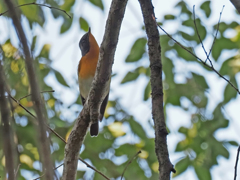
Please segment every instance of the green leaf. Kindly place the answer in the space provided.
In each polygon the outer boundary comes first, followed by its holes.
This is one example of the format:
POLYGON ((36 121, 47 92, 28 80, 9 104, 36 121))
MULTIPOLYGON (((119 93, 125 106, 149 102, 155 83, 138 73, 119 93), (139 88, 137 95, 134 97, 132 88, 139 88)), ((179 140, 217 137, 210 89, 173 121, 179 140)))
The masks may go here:
POLYGON ((192 72, 192 74, 193 78, 196 83, 196 84, 205 89, 208 89, 209 87, 204 77, 204 76, 199 75, 192 72))
MULTIPOLYGON (((24 16, 25 16, 29 23, 31 29, 33 28, 33 24, 36 23, 37 23, 41 26, 43 26, 43 25, 45 21, 44 13, 43 12, 41 8, 41 7, 33 5, 29 5, 22 8, 21 7, 21 11, 24 16)), ((29 0, 18 0, 19 5, 20 4, 24 4, 29 3, 29 0)))
POLYGON ((128 72, 121 82, 121 84, 122 84, 132 81, 136 80, 139 76, 140 75, 139 72, 135 71, 131 72, 128 72))
POLYGON ((144 101, 145 101, 149 99, 151 95, 151 85, 150 81, 149 81, 144 91, 144 99, 143 97, 144 101))
POLYGON ((65 0, 64 3, 60 8, 61 9, 67 11, 67 12, 70 11, 75 2, 75 0, 65 0))
POLYGON ((59 72, 55 70, 54 69, 55 76, 59 83, 63 85, 64 86, 69 87, 69 85, 68 85, 63 77, 60 72, 59 72))
POLYGON ((60 32, 61 34, 67 32, 65 31, 69 30, 72 24, 72 22, 73 16, 71 19, 67 17, 64 16, 64 21, 61 27, 60 32))
MULTIPOLYGON (((191 54, 181 47, 179 45, 175 44, 174 43, 174 48, 177 52, 178 56, 184 59, 184 60, 191 61, 196 61, 196 58, 191 54)), ((189 49, 191 51, 193 50, 191 50, 187 47, 185 48, 189 49)))
POLYGON ((182 25, 189 27, 192 27, 194 30, 194 23, 192 19, 188 19, 184 21, 183 20, 182 25))
POLYGON ((84 18, 80 17, 79 20, 79 22, 80 28, 86 32, 89 30, 89 26, 88 23, 84 18))
POLYGON ((197 175, 199 179, 200 180, 211 180, 212 178, 211 179, 210 169, 208 169, 202 165, 194 165, 194 168, 197 175))
POLYGON ((192 16, 192 12, 190 11, 189 10, 186 3, 187 2, 181 1, 175 6, 180 8, 182 13, 185 13, 190 16, 191 14, 192 16))
POLYGON ((49 54, 51 47, 51 45, 49 44, 45 44, 42 48, 42 49, 38 57, 43 57, 48 59, 49 58, 49 54))
MULTIPOLYGON (((206 28, 202 23, 202 22, 198 17, 195 22, 196 22, 197 30, 198 28, 199 35, 202 41, 206 38, 207 32, 206 28)), ((196 38, 198 36, 196 30, 195 33, 196 38)), ((194 29, 195 31, 195 28, 194 29)), ((200 41, 199 42, 200 44, 200 41)))
POLYGON ((187 169, 191 164, 191 162, 188 156, 186 156, 186 157, 182 159, 178 162, 177 163, 174 168, 176 169, 176 173, 173 174, 173 177, 175 177, 181 174, 185 171, 187 170, 187 169))
POLYGON ((136 40, 131 49, 130 53, 127 57, 125 61, 126 62, 135 62, 141 59, 143 55, 145 52, 145 47, 147 42, 146 38, 140 38, 136 40))
POLYGON ((102 0, 89 0, 89 2, 98 7, 102 10, 104 10, 104 6, 103 5, 102 0))
POLYGON ((179 31, 180 35, 185 39, 189 41, 193 41, 198 42, 198 38, 188 34, 188 33, 181 31, 179 31))
POLYGON ((168 14, 164 16, 164 19, 167 20, 174 20, 176 17, 175 16, 171 14, 168 14))
POLYGON ((228 143, 234 146, 239 146, 239 144, 235 141, 228 141, 228 143))
MULTIPOLYGON (((224 101, 222 102, 228 103, 231 99, 235 99, 237 95, 237 91, 230 85, 228 83, 224 91, 224 101)), ((230 79, 230 82, 233 83, 234 86, 237 87, 236 85, 237 85, 236 79, 234 77, 230 79)))
POLYGON ((31 46, 31 50, 32 52, 35 48, 37 36, 34 36, 32 42, 31 46))
POLYGON ((222 37, 219 39, 217 39, 212 50, 212 56, 215 60, 216 61, 218 60, 221 54, 224 50, 229 50, 238 49, 238 48, 237 44, 229 39, 222 37))
POLYGON ((234 77, 239 71, 240 73, 240 68, 239 57, 238 55, 236 56, 230 57, 230 58, 224 61, 220 70, 219 73, 223 75, 227 75, 231 78, 235 78, 234 77))
POLYGON ((211 1, 205 1, 200 7, 205 13, 206 17, 208 18, 209 17, 211 13, 211 9, 210 5, 211 1))
POLYGON ((131 118, 127 121, 129 124, 131 128, 131 131, 142 139, 146 139, 146 137, 147 139, 146 134, 142 126, 138 122, 133 119, 133 117, 131 118))

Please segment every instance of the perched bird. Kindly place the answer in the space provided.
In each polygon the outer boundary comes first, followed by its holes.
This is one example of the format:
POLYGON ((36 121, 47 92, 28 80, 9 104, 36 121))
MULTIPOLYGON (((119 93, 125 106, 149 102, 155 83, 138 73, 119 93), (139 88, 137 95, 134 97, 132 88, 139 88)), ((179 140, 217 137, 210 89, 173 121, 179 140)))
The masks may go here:
MULTIPOLYGON (((90 90, 95 73, 98 61, 99 55, 99 47, 94 37, 91 33, 91 31, 89 27, 89 31, 85 34, 83 36, 80 40, 79 45, 82 55, 82 57, 79 63, 78 68, 78 77, 80 93, 80 94, 83 106, 84 105, 90 91, 90 90)), ((103 92, 105 97, 100 107, 100 110, 99 121, 102 121, 106 107, 108 100, 109 93, 109 89, 108 87, 106 91, 107 92, 103 92)), ((98 135, 99 127, 98 122, 96 123, 91 124, 90 131, 90 135, 92 136, 96 136, 98 135)), ((109 86, 110 88, 110 78, 109 80, 109 86)))

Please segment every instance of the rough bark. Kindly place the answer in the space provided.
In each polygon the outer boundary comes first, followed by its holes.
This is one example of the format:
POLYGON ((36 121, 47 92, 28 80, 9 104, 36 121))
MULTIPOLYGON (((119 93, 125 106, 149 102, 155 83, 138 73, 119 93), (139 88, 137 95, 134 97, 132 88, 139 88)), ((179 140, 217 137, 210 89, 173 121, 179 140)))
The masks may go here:
POLYGON ((119 33, 122 21, 125 11, 127 0, 113 0, 110 9, 106 25, 105 30, 103 41, 100 47, 100 52, 99 61, 97 66, 97 70, 93 81, 89 96, 78 118, 77 119, 72 131, 69 136, 65 150, 64 167, 63 176, 63 180, 71 180, 76 178, 77 165, 79 152, 90 124, 97 121, 98 117, 98 112, 100 104, 104 98, 103 95, 108 85, 108 81, 111 76, 112 69, 112 65, 114 61, 114 56, 118 40, 119 33))
POLYGON ((230 0, 231 2, 234 6, 240 15, 240 0, 230 0))
POLYGON ((38 142, 40 158, 41 158, 43 165, 43 170, 45 173, 44 179, 54 179, 53 176, 54 175, 53 170, 53 165, 51 160, 50 147, 49 140, 46 135, 46 129, 44 125, 45 122, 47 122, 46 120, 44 108, 40 94, 39 87, 37 81, 33 64, 33 59, 32 57, 28 46, 26 37, 21 24, 20 19, 21 16, 18 9, 13 8, 15 7, 13 0, 4 0, 7 7, 8 7, 14 26, 22 46, 25 58, 25 64, 31 89, 31 97, 34 104, 34 107, 36 114, 38 122, 38 127, 36 127, 36 129, 38 133, 38 142))
POLYGON ((14 147, 13 132, 11 128, 10 117, 11 112, 10 111, 9 105, 7 101, 6 94, 6 88, 5 77, 2 65, 0 60, 0 106, 1 122, 1 126, 0 128, 1 134, 3 141, 3 147, 5 158, 5 163, 6 171, 8 175, 8 179, 10 180, 14 180, 15 178, 14 168, 17 166, 15 166, 16 154, 16 148, 14 147))
POLYGON ((175 171, 169 159, 169 155, 167 146, 167 142, 166 138, 168 133, 166 129, 165 118, 164 119, 163 97, 162 74, 161 51, 159 39, 159 33, 157 28, 156 23, 153 17, 155 17, 154 10, 151 0, 139 0, 142 11, 144 22, 148 39, 148 47, 150 64, 151 76, 152 101, 152 114, 154 122, 155 128, 155 150, 159 164, 159 180, 169 180, 171 171, 175 171))

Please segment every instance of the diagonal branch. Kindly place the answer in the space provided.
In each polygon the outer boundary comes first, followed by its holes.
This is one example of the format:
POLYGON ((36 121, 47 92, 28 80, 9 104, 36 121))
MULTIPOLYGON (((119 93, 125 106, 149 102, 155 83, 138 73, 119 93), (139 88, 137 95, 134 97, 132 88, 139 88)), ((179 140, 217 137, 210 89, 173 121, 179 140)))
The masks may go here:
POLYGON ((208 58, 211 63, 211 60, 209 58, 209 57, 211 53, 216 40, 218 34, 220 22, 221 21, 221 17, 223 10, 225 6, 226 5, 223 5, 222 10, 221 10, 218 23, 216 33, 214 37, 214 39, 209 52, 207 56, 207 59, 205 61, 206 63, 206 61, 208 58))
MULTIPOLYGON (((93 167, 81 158, 80 157, 77 159, 84 163, 87 167, 93 170, 99 174, 104 177, 104 178, 109 180, 109 178, 102 173, 100 171, 93 167)), ((28 113, 35 119, 37 120, 36 116, 34 115, 26 108, 18 101, 20 100, 17 100, 13 97, 11 96, 9 92, 8 91, 8 96, 22 108, 28 113)), ((60 140, 66 144, 67 142, 55 131, 49 126, 46 124, 44 124, 51 132, 57 136, 60 140)), ((34 123, 36 123, 35 120, 34 123)))
POLYGON ((176 172, 171 162, 170 162, 168 150, 167 145, 167 135, 168 133, 166 127, 164 114, 163 101, 162 73, 161 50, 159 39, 159 34, 156 23, 153 19, 154 15, 154 8, 152 4, 151 0, 139 0, 142 11, 144 22, 148 39, 148 46, 150 65, 151 74, 150 79, 151 79, 152 99, 152 114, 154 122, 155 130, 155 150, 157 157, 159 165, 159 179, 164 180, 170 180, 170 172, 176 172))
POLYGON ((141 150, 139 150, 129 161, 123 171, 122 175, 121 176, 121 180, 122 180, 123 177, 125 172, 127 169, 127 168, 132 162, 141 152, 141 150))
MULTIPOLYGON (((15 8, 26 6, 31 5, 41 6, 51 8, 49 9, 54 9, 64 12, 70 19, 71 17, 66 11, 59 8, 53 7, 48 5, 36 3, 34 2, 30 3, 28 3, 19 5, 14 7, 15 8)), ((8 12, 10 11, 8 10, 4 11, 6 12, 0 13, 0 17, 1 16, 7 13, 8 12)))
POLYGON ((236 90, 238 94, 240 94, 240 90, 236 87, 226 78, 222 75, 212 66, 210 66, 204 61, 188 49, 185 47, 180 43, 176 40, 169 34, 159 25, 157 23, 155 19, 155 17, 152 17, 156 23, 159 28, 171 39, 178 45, 182 48, 189 53, 198 60, 205 66, 212 70, 213 71, 220 77, 226 81, 230 86, 236 90))
MULTIPOLYGON (((33 94, 29 94, 27 95, 22 97, 18 100, 19 102, 23 99, 32 95, 33 94)), ((52 92, 56 92, 54 90, 51 90, 47 91, 41 91, 40 93, 52 92)))
POLYGON ((234 170, 235 168, 234 173, 234 180, 236 180, 237 176, 237 169, 239 157, 240 149, 240 144, 237 151, 237 153, 236 160, 234 170))
POLYGON ((118 40, 119 33, 122 21, 125 11, 127 0, 113 0, 110 9, 105 29, 105 33, 103 39, 100 49, 100 54, 96 72, 89 95, 89 97, 76 121, 72 131, 69 136, 65 150, 64 168, 63 175, 63 180, 76 179, 77 162, 79 151, 81 147, 89 126, 92 122, 97 120, 100 103, 103 98, 104 91, 106 91, 108 79, 111 77, 112 65, 114 61, 114 56, 118 40))
POLYGON ((5 3, 9 10, 13 23, 19 39, 23 48, 23 50, 25 57, 25 63, 29 81, 31 89, 32 99, 37 117, 38 123, 38 127, 36 127, 36 129, 38 133, 38 141, 40 156, 41 159, 43 164, 43 170, 46 170, 46 175, 44 178, 50 180, 48 179, 53 179, 54 175, 53 170, 53 165, 51 160, 50 149, 50 145, 49 140, 46 135, 46 128, 43 124, 47 122, 46 117, 44 113, 44 108, 41 97, 40 96, 39 87, 37 81, 33 64, 33 60, 27 43, 27 40, 20 21, 20 17, 19 9, 15 9, 14 5, 13 0, 5 0, 5 3))
POLYGON ((8 179, 11 180, 12 180, 16 179, 14 171, 15 165, 16 154, 14 144, 13 136, 13 132, 11 127, 10 118, 10 113, 11 113, 7 99, 5 95, 6 89, 7 86, 5 81, 5 77, 2 65, 0 60, 0 109, 1 119, 0 130, 3 141, 2 143, 3 145, 3 150, 5 157, 6 171, 8 175, 8 179))
POLYGON ((234 6, 240 15, 240 1, 238 0, 230 0, 231 2, 234 6))

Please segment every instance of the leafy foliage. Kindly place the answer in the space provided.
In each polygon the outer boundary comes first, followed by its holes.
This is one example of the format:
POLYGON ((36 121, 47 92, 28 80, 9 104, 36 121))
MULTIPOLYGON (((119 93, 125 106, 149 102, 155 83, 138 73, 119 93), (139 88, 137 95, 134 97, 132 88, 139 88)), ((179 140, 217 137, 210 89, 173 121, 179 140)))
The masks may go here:
MULTIPOLYGON (((171 40, 167 35, 161 35, 160 39, 162 51, 162 58, 164 78, 164 103, 165 107, 172 105, 181 108, 191 114, 191 127, 179 127, 179 133, 186 137, 178 143, 175 150, 177 152, 183 152, 187 155, 179 161, 175 166, 177 173, 173 175, 175 177, 185 172, 189 167, 193 167, 197 177, 201 180, 208 180, 212 179, 210 170, 213 166, 218 164, 218 156, 229 158, 229 153, 225 146, 226 141, 222 141, 217 140, 214 134, 221 129, 228 127, 229 123, 221 109, 224 104, 237 97, 237 92, 228 84, 226 85, 223 96, 223 101, 216 105, 215 109, 211 112, 207 109, 209 100, 208 92, 209 86, 207 81, 207 77, 204 73, 198 74, 190 70, 186 74, 186 70, 178 70, 176 61, 180 61, 185 64, 189 63, 199 64, 203 72, 210 71, 189 53, 171 40), (180 82, 176 81, 177 76, 181 76, 184 80, 180 82), (184 104, 188 102, 188 107, 184 104), (192 110, 193 106, 195 110, 192 110)), ((181 24, 177 31, 172 36, 177 35, 177 40, 190 51, 201 45, 194 23, 192 12, 184 1, 180 1, 176 6, 180 10, 180 14, 169 15, 164 16, 164 23, 171 21, 177 17, 186 16, 178 20, 181 24)), ((216 37, 216 41, 212 50, 212 60, 217 61, 225 51, 230 50, 239 49, 240 47, 237 39, 240 37, 237 28, 238 25, 234 22, 230 23, 221 22, 219 26, 219 34, 221 35, 216 37), (225 36, 227 30, 233 30, 237 33, 236 37, 230 39, 225 36)), ((239 53, 220 64, 220 74, 227 75, 234 86, 238 87, 236 80, 236 74, 240 72, 239 65, 239 53)), ((195 23, 203 44, 209 35, 210 30, 204 25, 202 20, 196 16, 195 23)), ((127 73, 123 80, 125 82, 127 78, 129 83, 141 75, 137 72, 138 67, 127 73)), ((205 1, 200 7, 207 19, 211 14, 210 1, 205 1)), ((144 96, 144 100, 150 99, 150 81, 146 86, 144 96)), ((216 23, 211 30, 216 31, 218 27, 216 23)), ((227 143, 237 146, 236 142, 227 141, 227 143)), ((135 58, 139 61, 143 61, 147 59, 144 57, 141 59, 135 58)), ((148 78, 150 74, 141 73, 148 78)), ((125 62, 129 62, 130 53, 125 62)), ((141 49, 138 53, 144 54, 141 49)), ((135 61, 130 61, 137 64, 135 61)), ((134 44, 132 50, 136 45, 134 44)))
MULTIPOLYGON (((229 121, 222 111, 222 106, 236 98, 237 93, 230 85, 226 85, 223 94, 223 100, 217 104, 211 111, 207 108, 210 100, 209 93, 210 85, 206 74, 213 72, 201 64, 198 60, 172 41, 166 34, 160 36, 164 83, 164 103, 165 109, 171 106, 178 107, 191 114, 191 125, 187 127, 179 127, 178 133, 185 137, 176 144, 175 153, 185 153, 184 157, 175 164, 177 172, 174 177, 183 173, 192 167, 200 180, 208 180, 212 178, 210 170, 213 166, 218 164, 218 157, 229 158, 229 152, 225 145, 237 145, 236 141, 228 140, 219 141, 215 136, 216 131, 224 131, 229 125, 229 121), (194 65, 200 68, 199 73, 187 68, 187 65, 194 65), (179 62, 185 64, 179 69, 179 62), (183 77, 180 82, 177 77, 183 77)), ((158 163, 156 158, 153 138, 149 138, 145 128, 121 106, 118 99, 109 101, 105 115, 106 121, 102 121, 103 126, 97 138, 92 138, 87 134, 80 156, 109 177, 119 179, 128 161, 141 149, 142 153, 131 163, 131 170, 125 172, 125 179, 158 179, 158 163), (128 137, 133 137, 135 141, 128 141, 128 137)), ((18 148, 18 160, 21 164, 17 179, 26 179, 24 171, 30 172, 35 177, 42 175, 35 131, 35 119, 15 103, 13 102, 14 119, 13 123, 14 135, 18 148)), ((240 72, 239 53, 220 61, 224 52, 238 50, 240 46, 240 32, 236 21, 228 23, 222 21, 219 25, 219 32, 210 57, 216 64, 221 74, 229 78, 233 85, 238 86, 236 75, 240 72), (232 38, 226 37, 226 32, 230 30, 236 32, 236 36, 232 38)), ((12 96, 18 100, 29 93, 29 84, 24 62, 24 58, 20 50, 12 44, 12 38, 2 44, 4 68, 12 96)), ((53 85, 47 83, 46 78, 55 77, 56 82, 63 88, 69 91, 72 87, 58 70, 53 67, 50 55, 51 47, 48 43, 36 50, 39 40, 37 35, 28 40, 31 42, 31 51, 34 52, 36 71, 41 91, 45 91, 54 89, 53 85)), ((191 51, 201 46, 196 32, 191 9, 182 0, 174 7, 179 10, 179 14, 167 14, 159 24, 169 23, 179 21, 179 26, 173 34, 173 37, 178 37, 178 41, 191 51), (186 18, 178 18, 184 16, 186 18)), ((46 105, 46 110, 49 120, 49 125, 66 140, 74 123, 66 121, 64 112, 70 110, 71 114, 78 113, 73 107, 82 108, 79 96, 69 107, 64 106, 57 93, 46 92, 41 95, 46 105)), ((120 84, 132 83, 144 77, 150 80, 150 68, 143 63, 147 58, 147 40, 144 36, 135 40, 129 53, 125 60, 126 65, 132 65, 133 69, 125 75, 120 84)), ((37 25, 43 27, 47 17, 43 6, 28 5, 20 8, 23 17, 25 17, 31 30, 37 25)), ((74 14, 71 19, 62 12, 51 8, 50 13, 57 20, 62 19, 62 24, 59 30, 60 34, 68 32, 76 19, 82 31, 88 31, 89 23, 82 15, 74 14)), ((204 18, 196 17, 196 25, 203 43, 217 30, 218 24, 211 27, 206 27, 203 19, 207 20, 211 15, 211 1, 204 1, 200 7, 200 11, 204 14, 204 18)), ((50 133, 52 157, 56 166, 63 161, 65 144, 54 135, 50 133)), ((74 7, 77 1, 73 0, 56 1, 52 0, 45 0, 46 4, 63 10, 72 15, 74 7)), ((78 169, 77 178, 92 179, 101 179, 99 174, 86 170, 78 169)), ((0 177, 5 178, 4 156, 0 142, 0 177)), ((30 111, 34 113, 32 100, 28 96, 19 102, 30 111)), ((151 97, 151 86, 150 81, 145 84, 143 100, 148 101, 151 97)), ((100 10, 104 11, 103 0, 89 0, 88 2, 100 10)), ((0 0, 0 13, 7 10, 4 3, 0 0)), ((29 3, 29 0, 20 0, 18 4, 29 3)), ((7 13, 0 18, 10 17, 7 13)), ((168 114, 165 119, 168 120, 168 114)))

